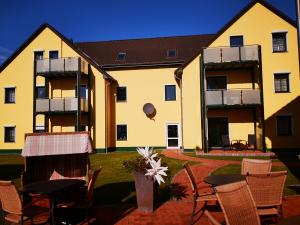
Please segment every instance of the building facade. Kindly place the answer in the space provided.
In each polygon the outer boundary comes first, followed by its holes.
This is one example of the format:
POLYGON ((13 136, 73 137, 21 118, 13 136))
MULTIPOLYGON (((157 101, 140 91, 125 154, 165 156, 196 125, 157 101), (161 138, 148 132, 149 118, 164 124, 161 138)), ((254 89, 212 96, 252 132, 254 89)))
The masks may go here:
POLYGON ((100 42, 73 43, 48 24, 43 25, 0 67, 0 137, 0 153, 8 153, 19 152, 23 146, 25 133, 38 132, 62 132, 88 130, 91 134, 93 145, 97 152, 134 150, 138 146, 153 146, 157 148, 184 149, 184 150, 222 148, 229 142, 250 141, 255 149, 295 149, 300 147, 300 110, 299 106, 300 86, 297 34, 296 23, 264 1, 257 0, 252 2, 215 34, 100 42))

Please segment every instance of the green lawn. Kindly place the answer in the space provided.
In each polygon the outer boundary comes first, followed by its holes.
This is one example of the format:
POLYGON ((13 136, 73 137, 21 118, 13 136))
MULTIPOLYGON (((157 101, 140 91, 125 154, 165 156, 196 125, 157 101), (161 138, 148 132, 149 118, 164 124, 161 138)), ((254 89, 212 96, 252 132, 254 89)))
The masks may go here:
MULTIPOLYGON (((101 166, 102 170, 97 180, 95 188, 95 202, 100 203, 111 204, 124 202, 125 203, 135 203, 135 194, 134 179, 132 174, 125 171, 122 164, 123 161, 133 158, 139 154, 132 152, 127 152, 123 153, 119 152, 114 153, 104 154, 95 154, 90 156, 91 165, 92 169, 101 166)), ((22 157, 17 155, 0 155, 0 180, 13 180, 18 188, 20 185, 20 174, 22 173, 24 166, 22 157)), ((168 164, 169 170, 169 176, 165 179, 166 183, 161 185, 158 192, 159 200, 163 201, 167 200, 170 196, 169 184, 172 176, 174 176, 182 167, 183 161, 166 158, 162 159, 168 164)))
MULTIPOLYGON (((299 167, 290 169, 288 167, 284 166, 273 166, 271 171, 275 171, 288 170, 288 176, 285 185, 284 194, 287 195, 291 195, 300 194, 299 190, 298 192, 289 188, 288 185, 293 184, 300 184, 300 179, 299 175, 300 175, 299 167)), ((213 172, 212 174, 216 175, 223 174, 239 174, 241 170, 241 165, 231 164, 228 165, 223 167, 222 167, 213 172)))

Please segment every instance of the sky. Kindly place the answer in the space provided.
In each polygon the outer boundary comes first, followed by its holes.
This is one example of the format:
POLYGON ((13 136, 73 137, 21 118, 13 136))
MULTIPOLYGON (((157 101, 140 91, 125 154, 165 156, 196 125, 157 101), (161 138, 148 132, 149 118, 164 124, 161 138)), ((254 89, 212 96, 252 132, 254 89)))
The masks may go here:
MULTIPOLYGON (((252 0, 147 0, 96 0, 92 1, 88 0, 53 0, 49 1, 39 0, 0 0, 0 65, 42 24, 46 22, 53 26, 60 32, 68 38, 72 38, 74 42, 114 40, 171 36, 215 33, 252 0)), ((266 0, 271 4, 293 19, 296 20, 295 0, 266 0)))

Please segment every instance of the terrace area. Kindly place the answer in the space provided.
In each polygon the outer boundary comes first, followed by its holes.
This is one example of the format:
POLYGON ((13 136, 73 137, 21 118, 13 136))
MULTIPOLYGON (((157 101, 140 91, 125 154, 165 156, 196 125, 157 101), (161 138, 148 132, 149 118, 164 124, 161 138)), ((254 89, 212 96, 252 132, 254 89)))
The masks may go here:
MULTIPOLYGON (((188 224, 190 218, 192 207, 192 192, 187 175, 182 169, 183 162, 190 162, 198 184, 202 192, 211 189, 203 180, 210 174, 222 174, 239 173, 242 157, 215 157, 197 156, 193 153, 187 153, 183 154, 173 150, 157 151, 164 155, 163 160, 168 164, 169 170, 168 177, 165 184, 161 185, 158 191, 158 196, 156 200, 155 209, 153 213, 148 213, 142 212, 137 209, 136 202, 135 189, 133 176, 125 171, 122 162, 127 159, 137 156, 137 153, 114 153, 90 155, 91 167, 96 169, 100 164, 103 169, 95 184, 94 203, 91 213, 91 224, 117 224, 121 225, 126 224, 140 225, 147 224, 188 224)), ((300 183, 300 178, 299 170, 300 164, 298 158, 291 156, 278 155, 278 159, 273 159, 273 170, 288 170, 289 172, 284 191, 285 197, 283 201, 284 217, 300 215, 299 200, 300 202, 299 191, 289 188, 289 184, 300 183)), ((20 174, 23 169, 23 160, 21 156, 4 155, 0 155, 0 180, 13 179, 18 187, 20 187, 20 174)), ((196 210, 195 224, 210 224, 207 219, 202 210, 203 204, 199 203, 196 210)), ((213 204, 209 203, 208 209, 213 211, 213 216, 221 222, 224 218, 222 211, 213 204)), ((73 224, 82 224, 75 219, 80 220, 81 213, 78 211, 78 217, 71 216, 78 222, 73 224)), ((263 159, 269 158, 264 155, 263 159)), ((35 222, 39 222, 38 218, 35 222)))

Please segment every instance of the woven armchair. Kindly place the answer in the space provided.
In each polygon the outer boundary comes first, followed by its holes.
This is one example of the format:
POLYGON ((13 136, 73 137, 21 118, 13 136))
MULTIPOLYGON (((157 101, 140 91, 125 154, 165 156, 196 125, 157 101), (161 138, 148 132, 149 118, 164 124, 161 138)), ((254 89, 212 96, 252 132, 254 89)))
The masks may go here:
MULTIPOLYGON (((229 184, 216 187, 216 195, 220 205, 224 214, 225 220, 227 225, 260 225, 260 219, 257 210, 256 205, 252 196, 249 187, 245 181, 238 182, 229 184)), ((221 225, 208 211, 204 211, 212 225, 221 225)))
POLYGON ((42 207, 35 205, 32 204, 35 202, 32 202, 26 205, 27 206, 22 206, 22 203, 18 193, 12 181, 0 181, 0 198, 2 206, 2 209, 4 213, 4 219, 9 222, 22 225, 24 221, 29 219, 31 220, 31 224, 33 224, 33 218, 39 215, 43 215, 43 217, 49 218, 49 208, 42 207))
POLYGON ((263 160, 251 159, 243 158, 241 168, 241 174, 243 175, 247 175, 247 173, 258 174, 262 174, 267 173, 271 171, 272 163, 272 161, 270 160, 263 160))
POLYGON ((92 206, 93 202, 93 196, 95 183, 99 174, 100 173, 102 168, 98 168, 100 169, 95 170, 92 175, 89 181, 86 191, 83 195, 77 195, 77 197, 73 196, 75 197, 71 199, 61 203, 57 205, 58 208, 63 209, 80 209, 85 210, 85 214, 88 225, 89 223, 89 211, 92 206))
POLYGON ((272 172, 265 174, 247 174, 247 181, 255 202, 258 208, 258 212, 260 216, 274 216, 281 217, 283 212, 282 209, 282 202, 284 186, 286 179, 287 175, 287 171, 280 171, 276 172, 272 172))
POLYGON ((199 194, 199 189, 197 186, 196 180, 190 165, 187 163, 186 162, 183 166, 188 177, 191 185, 193 196, 193 207, 191 216, 190 220, 190 224, 193 224, 193 220, 195 213, 196 208, 197 206, 197 202, 204 202, 204 207, 206 206, 207 202, 212 201, 217 201, 217 198, 215 194, 213 193, 207 193, 199 194))

